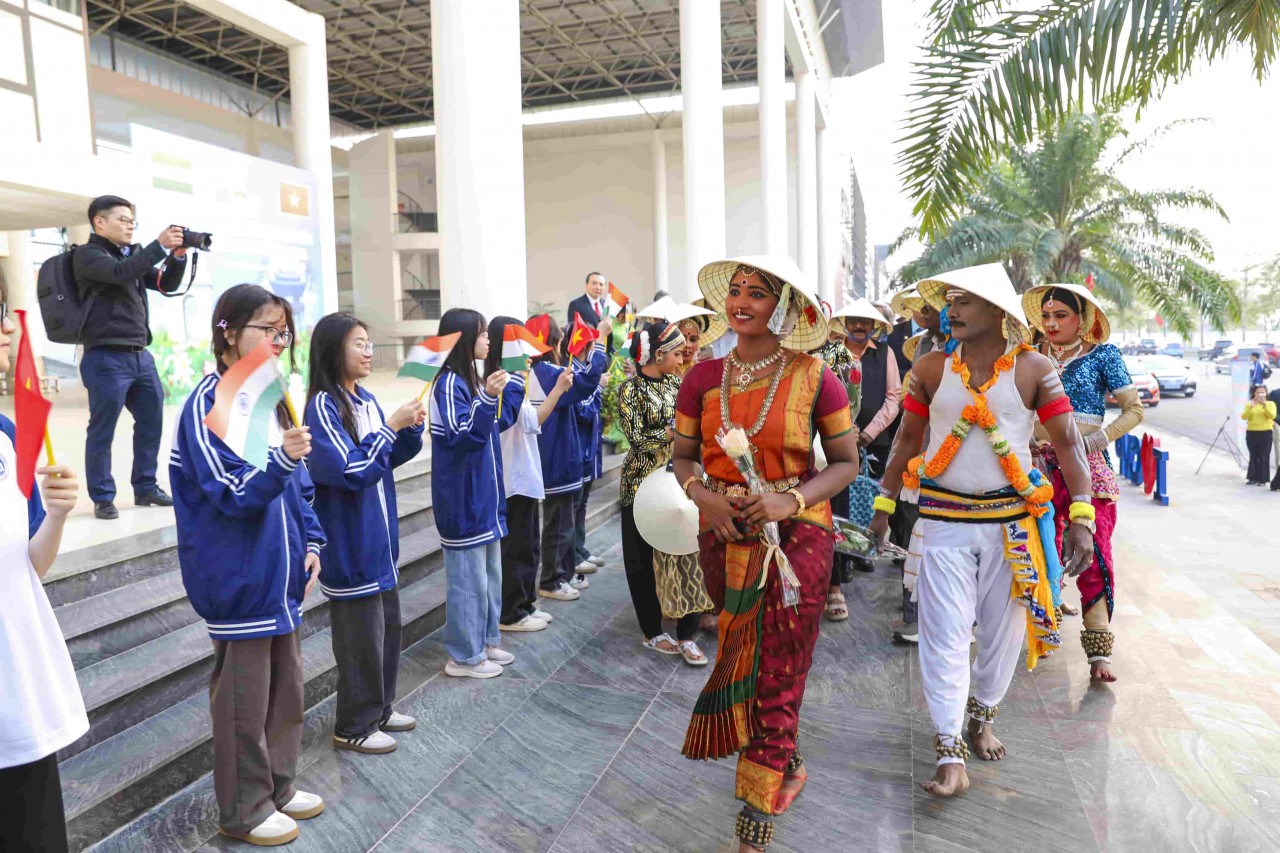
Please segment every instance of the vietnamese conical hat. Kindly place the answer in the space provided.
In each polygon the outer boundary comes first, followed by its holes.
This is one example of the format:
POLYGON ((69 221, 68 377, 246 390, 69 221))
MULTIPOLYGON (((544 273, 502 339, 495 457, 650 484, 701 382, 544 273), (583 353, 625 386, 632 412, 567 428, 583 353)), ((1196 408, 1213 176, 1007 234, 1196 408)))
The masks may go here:
POLYGON ((899 316, 910 320, 914 312, 921 310, 924 305, 924 300, 920 296, 914 284, 896 291, 892 294, 889 301, 892 310, 899 316))
POLYGON ((808 279, 789 256, 780 254, 767 255, 745 256, 715 261, 704 265, 698 273, 698 285, 710 308, 723 315, 731 279, 739 267, 743 266, 767 272, 784 284, 790 285, 792 296, 800 310, 794 328, 781 342, 783 347, 802 352, 809 352, 827 342, 828 324, 820 308, 819 301, 808 279))
POLYGON ((950 289, 959 289, 985 301, 1004 311, 1010 323, 1022 331, 1026 338, 1030 338, 1030 330, 1026 323, 1021 300, 1002 264, 990 263, 941 273, 916 282, 915 287, 920 296, 940 313, 947 307, 946 293, 950 289))
POLYGON ((643 539, 656 550, 673 555, 687 555, 698 551, 699 513, 696 506, 682 490, 673 472, 662 467, 649 474, 640 484, 635 495, 633 506, 636 527, 643 539))
POLYGON ((694 307, 708 309, 710 316, 699 316, 694 318, 702 330, 698 346, 703 347, 709 346, 722 337, 728 332, 729 328, 728 324, 722 313, 718 313, 709 306, 705 298, 698 298, 691 303, 694 307))
POLYGON ((1025 317, 1032 328, 1045 332, 1042 316, 1042 305, 1047 291, 1054 289, 1067 291, 1080 298, 1083 311, 1080 327, 1081 336, 1087 343, 1096 344, 1106 342, 1110 335, 1109 321, 1103 309, 1091 291, 1083 285, 1058 283, 1035 286, 1029 289, 1022 297, 1022 305, 1025 317))
POLYGON ((672 309, 676 308, 677 304, 671 297, 664 295, 658 299, 638 311, 635 315, 637 319, 662 319, 669 320, 668 314, 672 309))
POLYGON ((864 297, 860 297, 846 304, 832 314, 832 321, 854 318, 871 320, 875 324, 873 336, 892 334, 892 328, 885 319, 881 311, 872 303, 864 297))

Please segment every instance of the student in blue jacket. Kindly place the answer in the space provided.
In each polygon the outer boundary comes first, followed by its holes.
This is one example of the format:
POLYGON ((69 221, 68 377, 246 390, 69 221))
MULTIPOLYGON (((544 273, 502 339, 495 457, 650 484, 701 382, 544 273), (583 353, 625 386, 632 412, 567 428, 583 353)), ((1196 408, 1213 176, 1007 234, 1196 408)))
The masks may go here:
MULTIPOLYGON (((586 578, 575 572, 574 521, 578 498, 582 489, 583 455, 577 408, 597 390, 607 363, 603 337, 592 348, 588 369, 575 373, 571 388, 559 398, 553 411, 543 424, 538 440, 544 482, 543 525, 541 544, 542 569, 539 596, 555 600, 570 601, 580 598, 579 589, 587 588, 586 578)), ((549 318, 549 353, 534 360, 527 391, 530 403, 538 407, 557 385, 562 372, 571 368, 561 367, 563 336, 554 319, 549 318)), ((607 319, 600 322, 601 329, 611 325, 607 319)))
POLYGON ((304 421, 311 431, 314 447, 306 464, 317 489, 313 506, 329 539, 320 576, 320 589, 330 600, 331 634, 338 676, 334 746, 363 753, 382 754, 395 750, 397 743, 387 732, 406 732, 417 726, 413 717, 393 711, 401 649, 401 624, 398 579, 399 534, 394 469, 414 458, 422 450, 425 408, 420 400, 410 400, 386 418, 373 395, 357 383, 371 374, 373 347, 367 326, 349 313, 337 313, 323 317, 313 330, 310 344, 308 401, 304 421))
MULTIPOLYGON (((577 409, 579 432, 583 453, 583 465, 582 488, 576 501, 574 521, 574 557, 577 562, 576 572, 582 575, 593 574, 606 563, 603 559, 592 554, 586 544, 586 513, 593 482, 602 476, 603 441, 601 414, 604 390, 608 383, 607 371, 590 397, 579 404, 577 409)), ((575 373, 590 370, 590 362, 572 358, 572 365, 575 373)))
POLYGON ((450 309, 440 320, 439 335, 461 334, 432 387, 430 410, 433 510, 443 549, 448 588, 444 645, 449 657, 444 673, 457 677, 491 678, 502 674, 502 667, 514 661, 514 656, 500 648, 499 622, 502 602, 501 539, 507 535, 505 495, 499 433, 517 419, 524 390, 523 380, 498 368, 482 380, 480 373, 491 346, 484 317, 474 310, 450 309), (502 418, 498 416, 498 399, 502 399, 502 418))
POLYGON ((204 425, 223 372, 267 338, 281 354, 287 347, 292 361, 295 332, 289 303, 257 285, 240 284, 224 292, 213 311, 212 346, 218 370, 202 379, 183 405, 175 429, 170 465, 177 526, 178 554, 184 586, 194 609, 206 622, 215 652, 210 688, 214 757, 214 780, 221 834, 264 847, 286 843, 299 835, 296 821, 313 817, 325 809, 321 798, 294 788, 301 741, 304 708, 300 626, 302 601, 318 581, 325 535, 309 503, 314 490, 302 460, 312 452, 308 427, 293 427, 282 403, 269 427, 271 449, 266 470, 259 470, 236 454, 204 425))

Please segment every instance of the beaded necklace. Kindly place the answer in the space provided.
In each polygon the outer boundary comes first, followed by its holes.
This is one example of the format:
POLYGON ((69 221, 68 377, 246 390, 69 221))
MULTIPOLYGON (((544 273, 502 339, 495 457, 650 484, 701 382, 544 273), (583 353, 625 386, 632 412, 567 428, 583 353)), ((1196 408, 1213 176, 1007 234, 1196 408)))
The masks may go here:
POLYGON ((746 430, 747 437, 752 438, 761 431, 765 423, 789 360, 784 355, 784 351, 780 348, 766 359, 751 365, 742 363, 738 357, 736 349, 730 352, 726 359, 722 377, 720 401, 722 423, 727 427, 731 423, 730 402, 732 391, 730 376, 733 369, 739 370, 738 387, 744 391, 750 384, 750 379, 744 386, 741 380, 742 375, 752 376, 750 368, 758 369, 775 360, 779 361, 757 419, 750 429, 746 430))
POLYGON ((774 351, 764 358, 752 363, 745 363, 738 357, 736 349, 731 352, 732 365, 737 369, 736 381, 739 389, 745 391, 754 380, 754 374, 780 359, 784 352, 780 344, 774 351))
POLYGON ((1047 341, 1048 356, 1053 363, 1060 377, 1070 363, 1083 354, 1084 340, 1078 338, 1074 344, 1062 347, 1047 341))

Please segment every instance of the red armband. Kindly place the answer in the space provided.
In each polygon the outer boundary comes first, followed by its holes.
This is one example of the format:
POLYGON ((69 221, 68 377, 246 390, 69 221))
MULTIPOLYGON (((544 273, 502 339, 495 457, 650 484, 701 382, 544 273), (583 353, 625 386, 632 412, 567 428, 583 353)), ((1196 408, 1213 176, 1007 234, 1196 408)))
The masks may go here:
POLYGON ((906 411, 927 419, 929 416, 929 407, 916 399, 912 395, 908 394, 904 397, 903 408, 906 411))
POLYGON ((1053 418, 1060 415, 1073 412, 1073 408, 1068 397, 1063 396, 1039 408, 1037 412, 1040 421, 1043 425, 1053 418))

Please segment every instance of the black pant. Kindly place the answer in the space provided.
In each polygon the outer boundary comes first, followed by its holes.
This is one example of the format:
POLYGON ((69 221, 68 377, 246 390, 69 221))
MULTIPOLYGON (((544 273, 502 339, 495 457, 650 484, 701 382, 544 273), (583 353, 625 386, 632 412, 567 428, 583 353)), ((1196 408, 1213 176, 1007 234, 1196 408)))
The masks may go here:
POLYGON ((574 519, 574 533, 573 540, 574 544, 575 566, 585 561, 592 555, 586 545, 586 513, 588 501, 592 490, 592 480, 584 483, 575 506, 574 519))
MULTIPOLYGON (((909 549, 911 545, 911 536, 915 525, 919 518, 919 505, 899 500, 897 504, 897 509, 891 520, 891 525, 895 527, 895 532, 900 538, 896 544, 905 549, 909 549)), ((902 596, 903 619, 904 623, 911 624, 918 623, 918 602, 911 601, 911 593, 904 585, 902 589, 902 596)), ((905 560, 900 568, 902 577, 905 578, 905 560)))
POLYGON ((1247 481, 1264 483, 1271 479, 1270 460, 1272 445, 1272 430, 1248 430, 1246 434, 1246 442, 1249 454, 1247 481))
POLYGON ((39 851, 43 853, 64 853, 68 848, 64 808, 56 753, 31 763, 0 769, 0 852, 39 851))
POLYGON ((115 428, 122 409, 127 409, 134 418, 132 485, 135 497, 143 497, 155 493, 158 455, 163 431, 163 387, 152 355, 148 351, 126 352, 95 348, 84 352, 80 367, 81 378, 88 394, 90 414, 86 435, 86 469, 87 491, 93 501, 115 500, 116 489, 111 470, 111 452, 115 428))
POLYGON ((501 624, 513 625, 536 610, 540 556, 538 499, 517 495, 507 497, 507 516, 508 534, 501 542, 503 582, 501 624))
MULTIPOLYGON (((621 508, 621 535, 625 571, 629 589, 638 622, 646 639, 650 639, 663 633, 661 607, 657 594, 654 568, 653 549, 640 534, 635 523, 633 506, 628 505, 621 508)), ((677 640, 693 640, 697 630, 701 614, 693 613, 676 620, 677 640)))
POLYGON ((574 558, 574 516, 579 492, 545 497, 543 503, 541 554, 542 569, 540 584, 542 589, 551 590, 573 578, 576 565, 574 558))
POLYGON ((331 631, 338 678, 335 734, 348 739, 371 735, 391 713, 396 693, 401 645, 401 617, 398 590, 393 588, 380 594, 352 599, 334 599, 330 601, 331 631))

